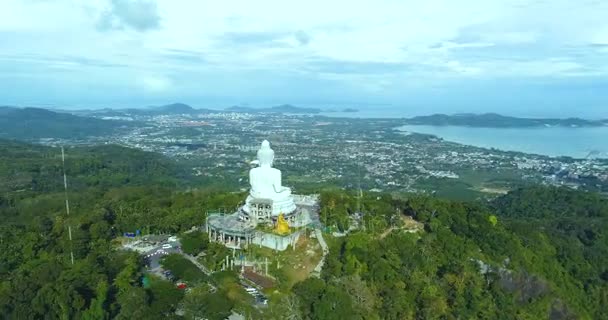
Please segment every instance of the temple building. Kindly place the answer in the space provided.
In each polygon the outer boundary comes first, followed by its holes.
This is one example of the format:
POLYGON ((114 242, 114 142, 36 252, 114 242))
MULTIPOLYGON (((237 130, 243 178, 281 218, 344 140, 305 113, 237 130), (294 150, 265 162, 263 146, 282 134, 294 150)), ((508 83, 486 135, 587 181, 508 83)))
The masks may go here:
POLYGON ((257 160, 252 162, 258 165, 251 169, 249 174, 250 190, 244 205, 232 214, 220 214, 208 213, 205 227, 211 240, 223 243, 228 247, 238 249, 251 245, 259 245, 278 250, 284 250, 290 245, 295 245, 302 231, 298 229, 311 223, 318 212, 318 196, 308 196, 292 195, 291 189, 282 185, 282 175, 281 171, 273 167, 275 153, 265 139, 257 153, 257 160), (264 226, 271 227, 272 232, 264 232, 264 226))

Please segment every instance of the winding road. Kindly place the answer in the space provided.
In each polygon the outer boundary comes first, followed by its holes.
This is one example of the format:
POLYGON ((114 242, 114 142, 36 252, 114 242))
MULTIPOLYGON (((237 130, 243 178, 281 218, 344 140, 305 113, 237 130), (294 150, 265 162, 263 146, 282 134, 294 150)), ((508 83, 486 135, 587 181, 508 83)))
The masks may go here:
POLYGON ((317 228, 315 228, 315 235, 322 249, 323 253, 323 255, 321 259, 315 268, 313 269, 312 276, 319 277, 324 264, 325 258, 329 251, 327 244, 324 239, 322 233, 321 229, 317 228))

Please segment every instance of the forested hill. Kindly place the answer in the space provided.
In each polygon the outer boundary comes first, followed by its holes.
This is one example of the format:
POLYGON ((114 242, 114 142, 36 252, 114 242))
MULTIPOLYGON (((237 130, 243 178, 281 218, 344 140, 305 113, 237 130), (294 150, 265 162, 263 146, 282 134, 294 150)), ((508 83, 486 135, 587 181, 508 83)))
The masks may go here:
MULTIPOLYGON (((174 186, 186 183, 188 172, 180 168, 172 161, 159 154, 113 145, 101 145, 86 147, 66 147, 66 169, 69 179, 70 189, 79 190, 88 187, 105 188, 132 185, 139 185, 150 184, 164 186, 174 186)), ((61 154, 61 149, 57 147, 50 147, 0 139, 0 195, 10 191, 31 192, 54 192, 63 190, 63 182, 61 154)))
POLYGON ((61 113, 39 108, 24 108, 0 107, 0 138, 26 140, 46 138, 80 138, 92 136, 102 136, 110 134, 126 126, 132 125, 128 122, 111 120, 103 120, 94 118, 78 116, 66 113, 61 113))
POLYGON ((589 192, 583 192, 565 188, 553 188, 538 186, 514 190, 508 194, 495 199, 492 203, 492 207, 502 216, 519 219, 534 218, 600 218, 608 218, 608 198, 597 193, 589 192))
MULTIPOLYGON (((514 191, 491 202, 460 202, 421 195, 368 194, 363 196, 345 190, 326 190, 321 193, 321 220, 332 230, 345 231, 357 223, 359 227, 339 238, 330 232, 324 234, 330 248, 320 278, 309 278, 292 286, 277 277, 278 285, 267 308, 248 308, 252 319, 547 319, 608 319, 608 226, 605 200, 596 194, 560 188, 533 187, 514 191), (413 221, 421 229, 417 232, 408 232, 406 225, 413 221)), ((70 182, 70 216, 65 215, 60 149, 0 140, 0 319, 192 319, 176 315, 176 310, 188 305, 205 317, 215 301, 229 302, 236 306, 239 295, 226 295, 220 287, 209 299, 187 303, 189 297, 169 282, 150 275, 150 284, 146 286, 142 280, 145 273, 141 256, 116 249, 117 238, 124 232, 166 233, 179 234, 203 223, 207 210, 236 207, 244 198, 245 194, 181 188, 190 177, 170 160, 155 154, 114 146, 68 148, 66 161, 70 182), (76 264, 70 265, 69 253, 73 249, 76 264), (73 242, 68 241, 68 226, 72 228, 73 242)))
POLYGON ((488 113, 484 114, 457 114, 453 115, 437 114, 426 116, 419 116, 408 119, 406 119, 406 123, 410 125, 456 126, 480 127, 493 128, 541 127, 550 126, 579 127, 587 127, 608 126, 608 120, 589 120, 577 118, 558 119, 550 118, 543 119, 511 117, 493 113, 488 113))
POLYGON ((537 264, 553 283, 552 289, 556 291, 562 290, 563 295, 579 303, 582 309, 595 310, 585 316, 579 314, 580 318, 599 319, 608 319, 608 199, 600 194, 555 187, 533 187, 514 191, 495 200, 492 205, 500 216, 505 218, 505 224, 519 237, 522 244, 538 256, 537 264))
POLYGON ((581 218, 558 218, 564 209, 564 201, 554 201, 563 197, 574 206, 605 212, 605 204, 598 205, 594 196, 578 191, 540 187, 518 190, 497 201, 492 205, 518 203, 519 218, 508 209, 504 211, 490 209, 483 203, 465 203, 415 195, 405 201, 383 198, 358 200, 356 196, 337 192, 323 194, 322 219, 347 229, 349 220, 343 218, 359 206, 372 214, 363 218, 368 231, 352 233, 345 237, 333 239, 321 279, 311 278, 294 286, 304 319, 403 319, 608 319, 608 225, 606 217, 590 219, 581 214, 585 209, 575 211, 581 218), (399 231, 400 214, 412 217, 424 225, 424 232, 413 234, 399 231), (526 218, 539 211, 556 213, 550 217, 526 218))

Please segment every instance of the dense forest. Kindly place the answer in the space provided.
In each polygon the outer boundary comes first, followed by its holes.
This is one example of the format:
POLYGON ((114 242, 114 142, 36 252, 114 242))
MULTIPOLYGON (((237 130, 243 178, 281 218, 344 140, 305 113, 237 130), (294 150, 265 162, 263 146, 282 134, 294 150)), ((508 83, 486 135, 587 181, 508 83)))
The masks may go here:
POLYGON ((28 140, 48 138, 57 138, 64 139, 83 138, 91 136, 103 136, 118 132, 124 128, 132 126, 133 122, 110 120, 104 120, 95 118, 76 116, 68 113, 56 112, 40 108, 20 108, 0 106, 0 128, 2 128, 0 135, 0 139, 5 138, 24 140, 28 140))
MULTIPOLYGON (((250 313, 252 318, 291 319, 608 319, 608 201, 597 194, 567 189, 538 186, 515 190, 490 202, 462 202, 418 195, 361 195, 328 187, 321 195, 321 222, 328 226, 327 241, 331 247, 320 278, 308 278, 270 301, 269 309, 250 313), (419 232, 409 232, 401 226, 406 219, 413 219, 423 227, 419 232), (334 230, 346 236, 332 236, 334 230)), ((238 287, 231 275, 220 273, 212 281, 221 289, 212 295, 199 290, 185 294, 171 283, 145 275, 142 259, 136 254, 116 249, 116 238, 124 232, 179 233, 202 224, 207 210, 236 207, 245 195, 208 186, 205 181, 197 180, 171 161, 155 154, 113 146, 73 148, 67 150, 66 169, 69 175, 70 217, 65 214, 61 159, 58 149, 0 140, 0 319, 192 319, 203 315, 211 319, 223 319, 242 297, 229 288, 238 287), (67 225, 72 225, 73 243, 67 240, 67 225), (70 265, 69 250, 74 252, 76 264, 70 265), (184 316, 175 315, 181 307, 184 316)), ((194 280, 202 276, 176 257, 170 256, 164 263, 171 264, 180 276, 194 280)), ((220 250, 196 240, 207 238, 204 234, 194 233, 184 239, 185 251, 220 250)))
POLYGON ((424 233, 393 232, 386 236, 370 229, 352 233, 345 237, 334 239, 321 279, 308 279, 293 288, 300 300, 300 308, 306 319, 340 319, 340 315, 355 319, 607 319, 608 313, 608 201, 594 194, 558 188, 534 187, 514 191, 489 203, 466 203, 427 197, 414 196, 404 200, 392 200, 388 198, 368 199, 361 202, 341 192, 325 194, 328 206, 323 215, 338 226, 345 221, 345 216, 355 210, 355 205, 368 206, 372 223, 379 230, 394 223, 396 216, 407 215, 424 224, 424 233), (386 210, 376 210, 384 205, 386 210))
POLYGON ((204 183, 195 180, 173 163, 159 155, 116 146, 87 147, 67 149, 66 168, 69 178, 70 217, 66 216, 60 148, 42 147, 0 140, 0 280, 0 318, 17 319, 106 319, 110 318, 151 319, 165 319, 173 317, 179 300, 173 284, 155 278, 147 289, 141 284, 143 261, 137 254, 116 250, 115 238, 125 232, 133 232, 137 229, 152 233, 176 233, 204 223, 206 211, 228 206, 234 207, 243 196, 219 190, 211 191, 204 188, 188 191, 192 183, 204 183), (72 225, 73 243, 68 242, 67 225, 72 225), (70 265, 69 251, 74 251, 75 265, 70 265))

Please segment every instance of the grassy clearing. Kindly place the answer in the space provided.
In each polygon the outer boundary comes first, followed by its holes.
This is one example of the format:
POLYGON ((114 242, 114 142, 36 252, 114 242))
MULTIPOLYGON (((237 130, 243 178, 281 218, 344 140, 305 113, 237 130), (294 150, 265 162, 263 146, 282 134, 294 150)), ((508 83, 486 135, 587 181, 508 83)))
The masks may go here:
POLYGON ((521 174, 515 170, 509 169, 503 169, 501 170, 463 170, 456 172, 460 175, 460 180, 477 188, 484 187, 505 187, 507 188, 513 185, 521 182, 521 174))
POLYGON ((279 280, 281 288, 291 288, 294 284, 307 278, 321 258, 322 254, 321 248, 317 241, 307 236, 301 236, 294 249, 290 247, 284 251, 275 251, 269 248, 251 247, 247 253, 248 257, 262 263, 260 273, 264 273, 264 267, 263 263, 267 258, 269 263, 268 269, 269 275, 279 280))

